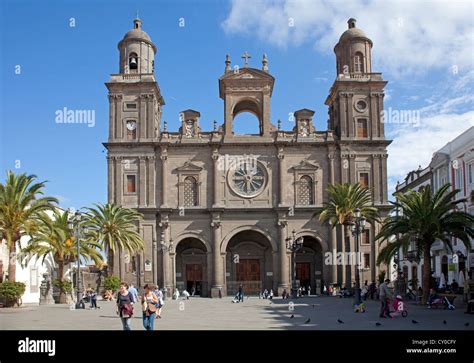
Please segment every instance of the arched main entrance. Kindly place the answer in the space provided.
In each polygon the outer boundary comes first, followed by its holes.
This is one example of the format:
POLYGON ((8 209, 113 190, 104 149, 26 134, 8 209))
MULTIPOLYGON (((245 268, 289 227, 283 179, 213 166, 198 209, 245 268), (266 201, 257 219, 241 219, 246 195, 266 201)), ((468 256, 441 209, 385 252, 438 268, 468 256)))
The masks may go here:
POLYGON ((321 244, 317 239, 311 236, 303 236, 303 248, 296 253, 296 275, 297 285, 305 288, 306 294, 310 286, 311 294, 320 294, 324 282, 325 284, 323 270, 323 257, 321 244))
POLYGON ((208 296, 209 285, 208 281, 208 261, 206 247, 204 243, 198 239, 190 237, 182 240, 177 244, 176 249, 175 271, 176 281, 176 286, 181 292, 185 289, 191 294, 202 296, 208 296))
POLYGON ((259 232, 252 230, 246 230, 238 233, 231 238, 228 243, 226 249, 226 282, 227 292, 230 296, 237 293, 239 285, 242 284, 246 295, 258 295, 263 289, 276 289, 276 282, 273 275, 275 263, 272 247, 267 237, 259 232))

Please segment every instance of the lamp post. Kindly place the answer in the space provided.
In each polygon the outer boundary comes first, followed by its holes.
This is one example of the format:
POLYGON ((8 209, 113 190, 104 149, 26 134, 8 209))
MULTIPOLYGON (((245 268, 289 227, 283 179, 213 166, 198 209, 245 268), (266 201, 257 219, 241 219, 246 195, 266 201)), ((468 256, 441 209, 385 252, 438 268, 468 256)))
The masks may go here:
POLYGON ((366 222, 366 218, 361 215, 361 211, 358 207, 354 211, 354 215, 352 219, 349 223, 352 227, 352 233, 356 239, 355 248, 357 265, 355 271, 355 281, 356 285, 355 288, 354 301, 354 305, 360 305, 361 303, 360 273, 360 263, 359 250, 360 234, 364 231, 366 222))
POLYGON ((286 239, 287 245, 286 244, 287 249, 291 251, 292 253, 292 289, 291 287, 292 298, 297 298, 297 291, 298 289, 296 283, 296 253, 302 248, 303 244, 303 237, 298 237, 300 238, 296 239, 296 232, 294 229, 292 232, 292 236, 290 239, 290 237, 286 239))
POLYGON ((75 309, 84 309, 85 305, 82 299, 82 295, 80 287, 80 244, 81 232, 88 233, 87 227, 81 227, 80 223, 82 215, 78 210, 74 215, 68 222, 68 227, 73 230, 76 238, 77 250, 77 258, 76 281, 76 290, 77 298, 75 306, 75 309))
MULTIPOLYGON (((171 238, 168 244, 166 244, 165 239, 165 235, 163 231, 161 234, 161 242, 160 240, 161 249, 163 252, 163 258, 166 259, 167 257, 164 252, 170 253, 173 249, 173 241, 171 238)), ((163 297, 166 301, 167 295, 167 285, 166 287, 168 273, 170 272, 168 267, 169 267, 168 263, 167 263, 163 265, 167 266, 166 267, 164 272, 165 274, 164 276, 163 297)))

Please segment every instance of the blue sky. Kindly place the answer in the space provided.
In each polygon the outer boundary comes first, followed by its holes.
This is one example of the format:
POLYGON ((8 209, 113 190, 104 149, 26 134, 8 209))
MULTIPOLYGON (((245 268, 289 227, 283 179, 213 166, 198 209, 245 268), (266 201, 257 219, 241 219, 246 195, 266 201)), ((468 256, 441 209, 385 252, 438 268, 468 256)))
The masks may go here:
POLYGON ((327 124, 327 109, 324 102, 335 76, 335 59, 332 49, 352 16, 358 19, 358 24, 373 41, 374 72, 382 72, 388 82, 385 106, 397 110, 421 110, 420 125, 387 125, 387 137, 394 139, 389 158, 390 187, 407 172, 430 161, 431 153, 474 124, 472 87, 474 78, 473 53, 473 8, 470 2, 428 2, 388 2, 358 1, 341 2, 335 1, 183 1, 44 1, 19 1, 5 0, 1 3, 0 32, 1 36, 0 143, 1 171, 11 170, 37 174, 40 180, 48 180, 47 193, 61 198, 61 206, 77 208, 106 200, 106 155, 102 143, 107 140, 108 120, 107 80, 110 74, 119 72, 117 43, 131 27, 137 9, 147 32, 159 49, 155 61, 157 79, 165 99, 164 117, 170 130, 177 131, 180 111, 190 108, 201 112, 201 128, 211 131, 214 118, 222 124, 223 102, 218 95, 218 78, 223 74, 225 55, 230 53, 232 64, 243 65, 241 56, 244 51, 251 53, 250 66, 260 69, 263 52, 268 55, 270 72, 276 79, 271 107, 271 119, 274 124, 281 118, 283 130, 293 128, 287 114, 304 107, 315 110, 315 127, 325 131, 327 124), (64 108, 95 110, 95 127, 83 124, 56 124, 55 112, 64 108), (294 19, 294 27, 288 28, 288 18, 294 19), (186 26, 178 26, 182 17, 186 26), (76 26, 70 27, 72 17, 76 26))

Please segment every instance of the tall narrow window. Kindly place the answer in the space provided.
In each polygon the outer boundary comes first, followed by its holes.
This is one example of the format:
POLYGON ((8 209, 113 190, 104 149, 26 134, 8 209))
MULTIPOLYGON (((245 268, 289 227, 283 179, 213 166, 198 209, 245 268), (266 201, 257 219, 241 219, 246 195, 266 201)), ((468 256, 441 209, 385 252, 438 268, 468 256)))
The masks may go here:
POLYGON ((298 185, 298 199, 297 204, 300 205, 310 205, 314 204, 313 185, 312 177, 305 175, 300 178, 298 185))
POLYGON ((363 187, 368 187, 369 185, 369 173, 360 173, 359 176, 359 184, 363 187))
POLYGON ((197 206, 198 204, 198 188, 196 179, 193 177, 189 176, 185 178, 184 183, 184 206, 197 206))
POLYGON ((127 175, 127 192, 130 193, 135 193, 136 191, 136 176, 134 175, 127 175))
POLYGON ((368 136, 367 124, 367 120, 365 119, 358 119, 357 122, 357 137, 363 138, 367 138, 368 136))
POLYGON ((363 264, 364 268, 370 268, 370 255, 369 253, 365 253, 364 255, 364 259, 363 264))
POLYGON ((364 73, 363 61, 363 57, 362 53, 358 52, 357 52, 354 57, 354 69, 356 73, 364 73))
POLYGON ((370 232, 367 228, 361 235, 361 244, 370 244, 370 232))
POLYGON ((474 182, 474 177, 473 172, 474 172, 473 168, 474 170, 473 164, 469 164, 468 167, 468 178, 469 184, 473 184, 474 182))

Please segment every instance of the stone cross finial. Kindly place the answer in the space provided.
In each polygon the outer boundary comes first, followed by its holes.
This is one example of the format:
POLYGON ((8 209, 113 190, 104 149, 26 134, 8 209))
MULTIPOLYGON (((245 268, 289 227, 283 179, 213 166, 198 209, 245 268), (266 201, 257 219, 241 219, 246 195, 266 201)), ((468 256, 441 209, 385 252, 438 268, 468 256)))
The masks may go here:
POLYGON ((266 72, 268 72, 268 61, 266 53, 263 54, 262 65, 262 70, 266 72))
POLYGON ((231 62, 230 57, 227 53, 226 56, 225 64, 226 66, 225 68, 225 72, 227 72, 231 71, 231 65, 230 67, 231 62))
POLYGON ((247 50, 241 57, 241 58, 245 59, 244 67, 248 67, 248 59, 252 57, 248 54, 247 50))

